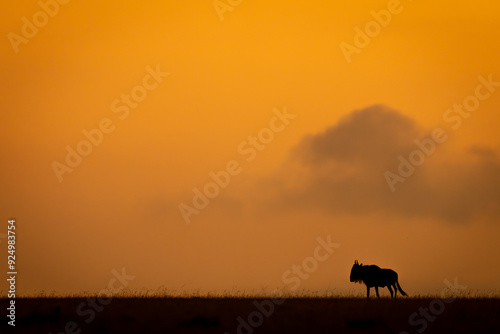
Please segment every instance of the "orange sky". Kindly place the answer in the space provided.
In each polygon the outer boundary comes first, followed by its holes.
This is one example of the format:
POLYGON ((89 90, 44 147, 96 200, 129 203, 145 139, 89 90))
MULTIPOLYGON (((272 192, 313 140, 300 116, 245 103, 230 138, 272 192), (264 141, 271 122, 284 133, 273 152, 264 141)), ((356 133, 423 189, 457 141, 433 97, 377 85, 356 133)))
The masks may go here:
POLYGON ((287 270, 313 255, 320 236, 341 245, 302 282, 299 289, 349 291, 364 290, 348 281, 353 260, 395 269, 406 292, 412 294, 441 291, 444 279, 454 279, 474 290, 487 291, 499 287, 500 271, 497 265, 500 206, 500 138, 498 134, 500 87, 483 85, 485 79, 500 83, 500 4, 493 1, 458 2, 399 1, 330 2, 244 1, 219 15, 212 1, 83 2, 73 1, 55 6, 53 0, 45 0, 52 15, 44 14, 37 1, 16 1, 1 13, 0 27, 4 37, 0 45, 1 105, 1 215, 6 227, 8 217, 17 218, 18 285, 22 293, 98 291, 107 286, 112 270, 122 268, 135 277, 130 289, 156 289, 161 286, 178 291, 260 290, 287 286, 282 277, 287 270), (393 193, 384 178, 386 170, 397 174, 400 155, 407 158, 417 147, 413 140, 427 138, 435 128, 442 128, 447 138, 393 193), (202 189, 213 180, 209 173, 225 170, 230 160, 238 163, 228 185, 185 224, 179 205, 193 206, 194 188, 202 189), (340 45, 355 45, 356 31, 375 19, 372 13, 386 13, 397 7, 388 24, 370 37, 370 42, 347 60, 340 45), (445 118, 452 105, 473 101, 479 85, 483 98, 469 117, 445 118), (67 147, 92 151, 73 167, 66 165, 67 147), (88 148, 84 132, 99 128, 108 130, 88 148), (260 134, 269 141, 252 150, 251 138, 260 134), (141 101, 124 102, 124 96, 133 94, 141 101), (282 121, 276 115, 285 111, 292 116, 282 121), (58 175, 53 166, 72 168, 58 175), (34 20, 40 24, 36 32, 29 29, 34 20), (263 131, 273 126, 280 131, 263 131))

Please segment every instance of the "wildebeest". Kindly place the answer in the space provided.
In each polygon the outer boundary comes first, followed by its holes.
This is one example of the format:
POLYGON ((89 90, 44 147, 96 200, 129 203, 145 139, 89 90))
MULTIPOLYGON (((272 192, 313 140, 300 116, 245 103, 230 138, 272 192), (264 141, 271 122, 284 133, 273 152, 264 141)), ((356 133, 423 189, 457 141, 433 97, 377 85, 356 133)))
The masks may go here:
POLYGON ((398 281, 398 274, 394 271, 390 269, 383 269, 375 265, 367 265, 359 264, 357 260, 356 260, 351 270, 350 277, 350 281, 353 282, 364 283, 367 288, 367 298, 369 298, 370 288, 375 287, 377 297, 380 298, 378 290, 378 287, 388 287, 392 298, 396 298, 398 289, 403 296, 408 296, 402 289, 398 281), (392 287, 394 287, 394 296, 393 293, 392 287))

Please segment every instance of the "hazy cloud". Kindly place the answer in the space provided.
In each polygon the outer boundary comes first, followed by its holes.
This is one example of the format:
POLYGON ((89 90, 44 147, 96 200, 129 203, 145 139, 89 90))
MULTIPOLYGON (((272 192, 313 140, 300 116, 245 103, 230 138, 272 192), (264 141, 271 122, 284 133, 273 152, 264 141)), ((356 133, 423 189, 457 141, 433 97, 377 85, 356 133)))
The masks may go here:
POLYGON ((322 133, 307 136, 293 149, 284 169, 276 179, 262 180, 255 188, 260 208, 271 209, 276 207, 287 210, 314 209, 336 214, 356 215, 367 213, 378 213, 408 217, 431 217, 453 222, 469 221, 478 215, 495 219, 500 216, 500 164, 497 152, 488 148, 472 147, 468 152, 458 152, 436 146, 436 151, 426 159, 404 183, 398 184, 397 191, 391 193, 383 173, 388 170, 397 173, 400 155, 407 158, 417 147, 414 140, 428 137, 432 129, 424 129, 416 124, 414 120, 386 106, 376 105, 353 112, 322 133))

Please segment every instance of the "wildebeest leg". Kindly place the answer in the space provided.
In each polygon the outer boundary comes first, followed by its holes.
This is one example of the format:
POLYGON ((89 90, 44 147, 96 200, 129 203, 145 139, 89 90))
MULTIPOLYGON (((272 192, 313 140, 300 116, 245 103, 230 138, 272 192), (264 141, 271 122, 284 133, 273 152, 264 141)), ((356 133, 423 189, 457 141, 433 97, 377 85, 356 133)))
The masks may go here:
POLYGON ((392 291, 391 285, 389 285, 387 286, 390 292, 391 296, 392 299, 393 297, 393 289, 392 291))
POLYGON ((377 297, 380 298, 378 288, 378 286, 375 286, 375 289, 377 297))
POLYGON ((397 298, 397 290, 398 292, 397 287, 395 283, 394 283, 393 287, 394 285, 394 289, 395 295, 394 293, 394 298, 397 298))
POLYGON ((367 284, 367 299, 369 299, 370 288, 367 284))

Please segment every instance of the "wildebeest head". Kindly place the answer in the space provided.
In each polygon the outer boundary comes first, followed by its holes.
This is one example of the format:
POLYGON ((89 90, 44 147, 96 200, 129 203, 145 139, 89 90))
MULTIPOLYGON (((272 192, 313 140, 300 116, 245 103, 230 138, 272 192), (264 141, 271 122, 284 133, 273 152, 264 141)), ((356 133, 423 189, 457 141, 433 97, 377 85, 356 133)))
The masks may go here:
POLYGON ((353 282, 362 282, 362 280, 360 276, 360 268, 362 265, 361 263, 360 265, 356 259, 355 262, 351 270, 350 277, 350 281, 353 282))

